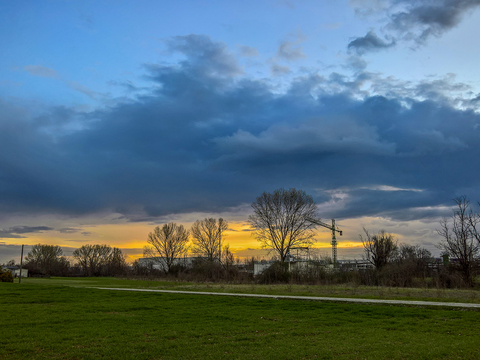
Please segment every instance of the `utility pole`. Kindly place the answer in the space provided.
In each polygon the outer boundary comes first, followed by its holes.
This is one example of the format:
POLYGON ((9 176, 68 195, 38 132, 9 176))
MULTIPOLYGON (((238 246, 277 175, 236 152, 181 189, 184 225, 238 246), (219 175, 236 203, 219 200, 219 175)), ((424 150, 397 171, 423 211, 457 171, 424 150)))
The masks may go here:
POLYGON ((21 256, 20 263, 20 270, 19 279, 19 283, 21 283, 22 271, 23 259, 24 245, 22 244, 21 256))
POLYGON ((306 220, 314 224, 322 226, 332 231, 332 243, 331 241, 332 249, 332 257, 334 268, 337 268, 337 247, 336 234, 334 233, 338 232, 342 237, 342 231, 337 228, 335 223, 335 219, 332 219, 332 224, 330 225, 319 220, 311 218, 309 218, 306 220))

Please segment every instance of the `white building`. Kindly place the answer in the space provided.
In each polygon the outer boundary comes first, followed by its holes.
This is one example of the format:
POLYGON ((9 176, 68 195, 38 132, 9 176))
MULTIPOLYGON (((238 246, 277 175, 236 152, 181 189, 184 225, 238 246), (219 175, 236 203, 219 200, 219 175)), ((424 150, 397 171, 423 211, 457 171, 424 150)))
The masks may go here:
MULTIPOLYGON (((20 268, 16 266, 5 266, 7 267, 2 267, 3 270, 6 270, 11 272, 13 277, 16 278, 20 277, 20 268)), ((23 268, 22 269, 21 274, 22 278, 27 277, 28 277, 28 270, 23 268)))

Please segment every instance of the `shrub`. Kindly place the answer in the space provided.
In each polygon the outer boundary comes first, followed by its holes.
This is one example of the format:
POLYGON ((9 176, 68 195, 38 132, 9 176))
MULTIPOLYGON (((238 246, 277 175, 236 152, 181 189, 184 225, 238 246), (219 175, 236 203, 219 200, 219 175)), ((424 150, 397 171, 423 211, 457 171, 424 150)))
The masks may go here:
POLYGON ((0 282, 12 282, 13 284, 13 277, 11 272, 7 270, 4 270, 0 268, 0 282))
POLYGON ((262 272, 259 276, 257 281, 262 284, 283 283, 288 283, 291 277, 291 273, 288 270, 288 263, 282 263, 277 261, 268 268, 262 272))
POLYGON ((448 267, 441 270, 433 280, 437 287, 438 288, 464 288, 469 287, 469 284, 467 283, 462 275, 462 273, 453 267, 448 267))
POLYGON ((235 268, 231 271, 227 271, 219 262, 215 261, 211 261, 204 259, 199 258, 194 261, 192 269, 190 271, 190 276, 196 281, 216 281, 231 280, 234 276, 233 272, 237 273, 235 268))

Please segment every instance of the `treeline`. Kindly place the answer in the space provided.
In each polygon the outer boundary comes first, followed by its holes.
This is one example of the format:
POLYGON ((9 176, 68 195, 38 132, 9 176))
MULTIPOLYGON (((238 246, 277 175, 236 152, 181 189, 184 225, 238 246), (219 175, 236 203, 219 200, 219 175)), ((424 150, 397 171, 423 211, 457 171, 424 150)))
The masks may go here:
POLYGON ((74 251, 71 262, 65 257, 61 247, 56 245, 51 245, 37 244, 32 247, 31 251, 27 254, 23 267, 29 270, 29 276, 114 276, 126 274, 129 268, 125 260, 125 256, 120 249, 111 247, 107 245, 84 245, 74 251))
POLYGON ((254 279, 253 275, 254 263, 259 260, 254 257, 241 260, 238 258, 226 261, 221 261, 218 259, 210 259, 203 257, 195 257, 187 264, 182 262, 178 262, 167 271, 155 262, 151 262, 147 265, 140 264, 139 260, 135 260, 132 265, 129 275, 134 278, 145 279, 160 279, 193 282, 223 282, 246 283, 252 283, 254 279))

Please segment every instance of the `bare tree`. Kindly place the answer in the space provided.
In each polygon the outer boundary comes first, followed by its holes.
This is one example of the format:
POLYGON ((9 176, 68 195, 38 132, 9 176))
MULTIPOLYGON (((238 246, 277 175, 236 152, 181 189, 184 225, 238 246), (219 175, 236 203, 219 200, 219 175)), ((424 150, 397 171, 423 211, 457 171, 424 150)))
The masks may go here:
POLYGON ((396 239, 394 238, 392 234, 387 233, 383 230, 376 234, 370 234, 367 229, 363 228, 365 234, 365 238, 359 235, 362 241, 364 249, 365 255, 366 260, 370 262, 376 269, 380 269, 390 262, 394 259, 398 248, 396 239))
POLYGON ((90 255, 93 251, 92 245, 85 245, 80 248, 75 250, 72 255, 77 261, 79 266, 81 267, 85 275, 88 275, 89 271, 89 265, 90 255))
POLYGON ((157 226, 152 233, 149 233, 147 241, 150 247, 144 247, 144 256, 152 257, 154 261, 160 264, 166 272, 170 272, 172 267, 180 257, 184 256, 188 250, 189 232, 185 229, 183 225, 178 225, 172 222, 172 223, 165 224, 161 227, 157 226))
POLYGON ((219 217, 218 224, 216 219, 212 218, 207 218, 203 220, 197 220, 192 226, 190 231, 194 240, 193 239, 194 246, 193 251, 198 254, 205 257, 210 261, 219 260, 221 262, 223 234, 228 229, 228 222, 219 217))
POLYGON ((441 228, 437 232, 443 238, 438 247, 451 257, 457 259, 460 270, 466 283, 472 286, 473 282, 473 274, 475 266, 475 260, 478 256, 480 251, 479 234, 477 230, 477 225, 480 220, 479 216, 472 211, 470 207, 470 203, 464 195, 455 199, 456 209, 451 217, 452 222, 451 228, 447 217, 440 221, 441 228))
POLYGON ((66 275, 70 266, 69 262, 63 255, 63 251, 61 247, 57 245, 36 244, 32 246, 31 250, 27 255, 25 259, 25 267, 32 273, 40 271, 41 273, 51 275, 66 275))
POLYGON ((296 247, 307 246, 313 243, 315 225, 309 219, 316 219, 317 207, 312 198, 303 191, 292 188, 288 190, 282 189, 278 189, 271 193, 265 192, 257 198, 252 204, 254 214, 250 216, 248 221, 250 225, 254 230, 254 235, 264 248, 274 251, 283 264, 292 247, 296 247))
POLYGON ((225 245, 223 248, 223 250, 221 256, 221 262, 225 270, 228 271, 233 267, 235 260, 233 253, 230 250, 230 249, 229 245, 225 245))
POLYGON ((106 274, 109 275, 118 275, 123 274, 125 273, 127 269, 126 256, 122 251, 121 249, 117 248, 114 247, 108 257, 108 262, 106 268, 106 274))
POLYGON ((107 245, 89 245, 84 245, 80 248, 75 250, 73 253, 73 257, 77 260, 79 265, 81 266, 85 274, 92 276, 99 276, 103 268, 109 264, 110 258, 112 252, 112 248, 107 245))

